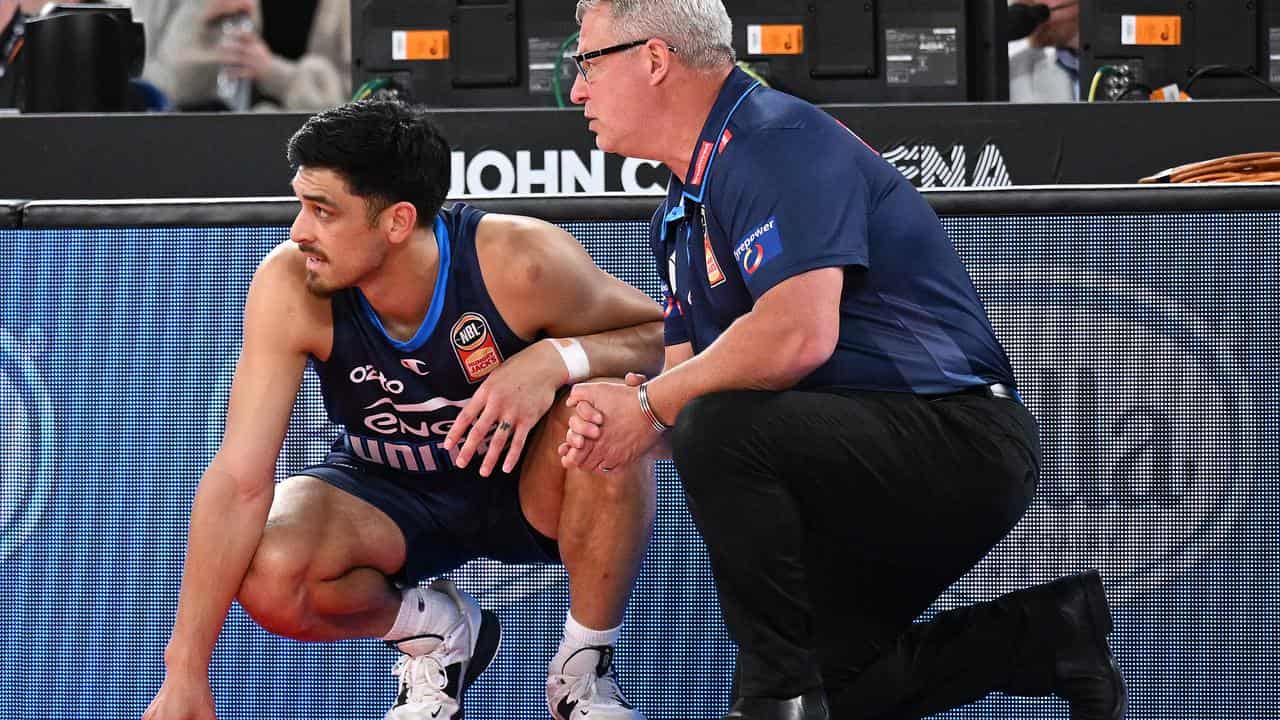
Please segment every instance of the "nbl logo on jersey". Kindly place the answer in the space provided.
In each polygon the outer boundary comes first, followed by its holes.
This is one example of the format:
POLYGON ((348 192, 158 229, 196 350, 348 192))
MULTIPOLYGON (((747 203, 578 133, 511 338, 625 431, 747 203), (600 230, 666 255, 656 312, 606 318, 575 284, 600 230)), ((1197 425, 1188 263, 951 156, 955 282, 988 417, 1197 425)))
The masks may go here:
POLYGON ((451 329, 451 340, 456 356, 469 383, 479 382, 502 363, 503 359, 486 319, 478 313, 470 312, 463 314, 451 329))

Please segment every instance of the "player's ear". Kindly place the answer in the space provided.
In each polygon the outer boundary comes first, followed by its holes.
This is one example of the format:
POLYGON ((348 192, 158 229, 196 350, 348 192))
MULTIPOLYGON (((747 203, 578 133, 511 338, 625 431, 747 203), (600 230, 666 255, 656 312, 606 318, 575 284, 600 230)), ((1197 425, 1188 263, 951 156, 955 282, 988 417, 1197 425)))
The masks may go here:
POLYGON ((383 211, 384 218, 383 222, 391 242, 401 242, 412 234, 417 225, 417 211, 413 204, 405 201, 401 201, 393 204, 383 211))

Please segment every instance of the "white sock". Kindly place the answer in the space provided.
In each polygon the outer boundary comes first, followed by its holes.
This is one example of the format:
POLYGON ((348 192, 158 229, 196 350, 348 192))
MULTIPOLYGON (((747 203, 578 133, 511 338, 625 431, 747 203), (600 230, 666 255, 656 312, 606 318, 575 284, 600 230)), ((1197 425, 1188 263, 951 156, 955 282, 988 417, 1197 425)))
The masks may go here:
POLYGON ((564 637, 549 667, 550 673, 578 676, 595 671, 600 658, 600 652, 589 648, 614 645, 620 637, 621 625, 610 629, 602 630, 591 629, 582 625, 569 613, 566 618, 564 637))
POLYGON ((394 643, 403 652, 410 655, 422 655, 432 651, 438 647, 445 634, 461 620, 461 614, 452 598, 445 594, 427 587, 414 587, 402 590, 402 602, 396 619, 391 629, 382 639, 394 643))

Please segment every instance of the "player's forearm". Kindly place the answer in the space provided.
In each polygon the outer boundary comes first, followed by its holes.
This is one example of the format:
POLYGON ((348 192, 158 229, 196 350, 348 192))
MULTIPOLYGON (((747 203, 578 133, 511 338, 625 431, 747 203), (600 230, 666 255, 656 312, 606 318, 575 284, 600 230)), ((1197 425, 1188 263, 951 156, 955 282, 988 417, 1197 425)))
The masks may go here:
POLYGON ((663 331, 661 320, 623 328, 577 337, 589 361, 589 376, 594 378, 601 377, 624 377, 628 371, 652 376, 662 368, 664 349, 662 339, 663 331))
POLYGON ((269 481, 247 488, 211 466, 200 483, 192 510, 186 558, 173 633, 165 652, 166 667, 170 673, 206 674, 214 646, 232 601, 242 582, 261 537, 273 495, 274 485, 269 481))
POLYGON ((831 349, 814 340, 813 336, 789 318, 772 318, 753 312, 740 317, 706 350, 664 372, 649 383, 648 393, 651 406, 662 422, 672 425, 685 405, 699 396, 715 392, 739 389, 778 391, 790 388, 814 371, 830 357, 831 349))

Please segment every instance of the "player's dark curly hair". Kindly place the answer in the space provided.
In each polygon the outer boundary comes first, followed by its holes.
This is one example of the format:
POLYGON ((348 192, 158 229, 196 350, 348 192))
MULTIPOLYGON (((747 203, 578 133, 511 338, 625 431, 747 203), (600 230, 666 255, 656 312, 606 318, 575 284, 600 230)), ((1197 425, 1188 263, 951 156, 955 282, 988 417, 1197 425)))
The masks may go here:
POLYGON ((314 115, 289 139, 287 151, 288 162, 295 171, 300 167, 329 169, 345 177, 351 193, 365 199, 371 222, 384 208, 403 200, 412 203, 417 210, 419 226, 430 226, 450 189, 450 148, 424 108, 393 100, 379 99, 349 103, 314 115))

